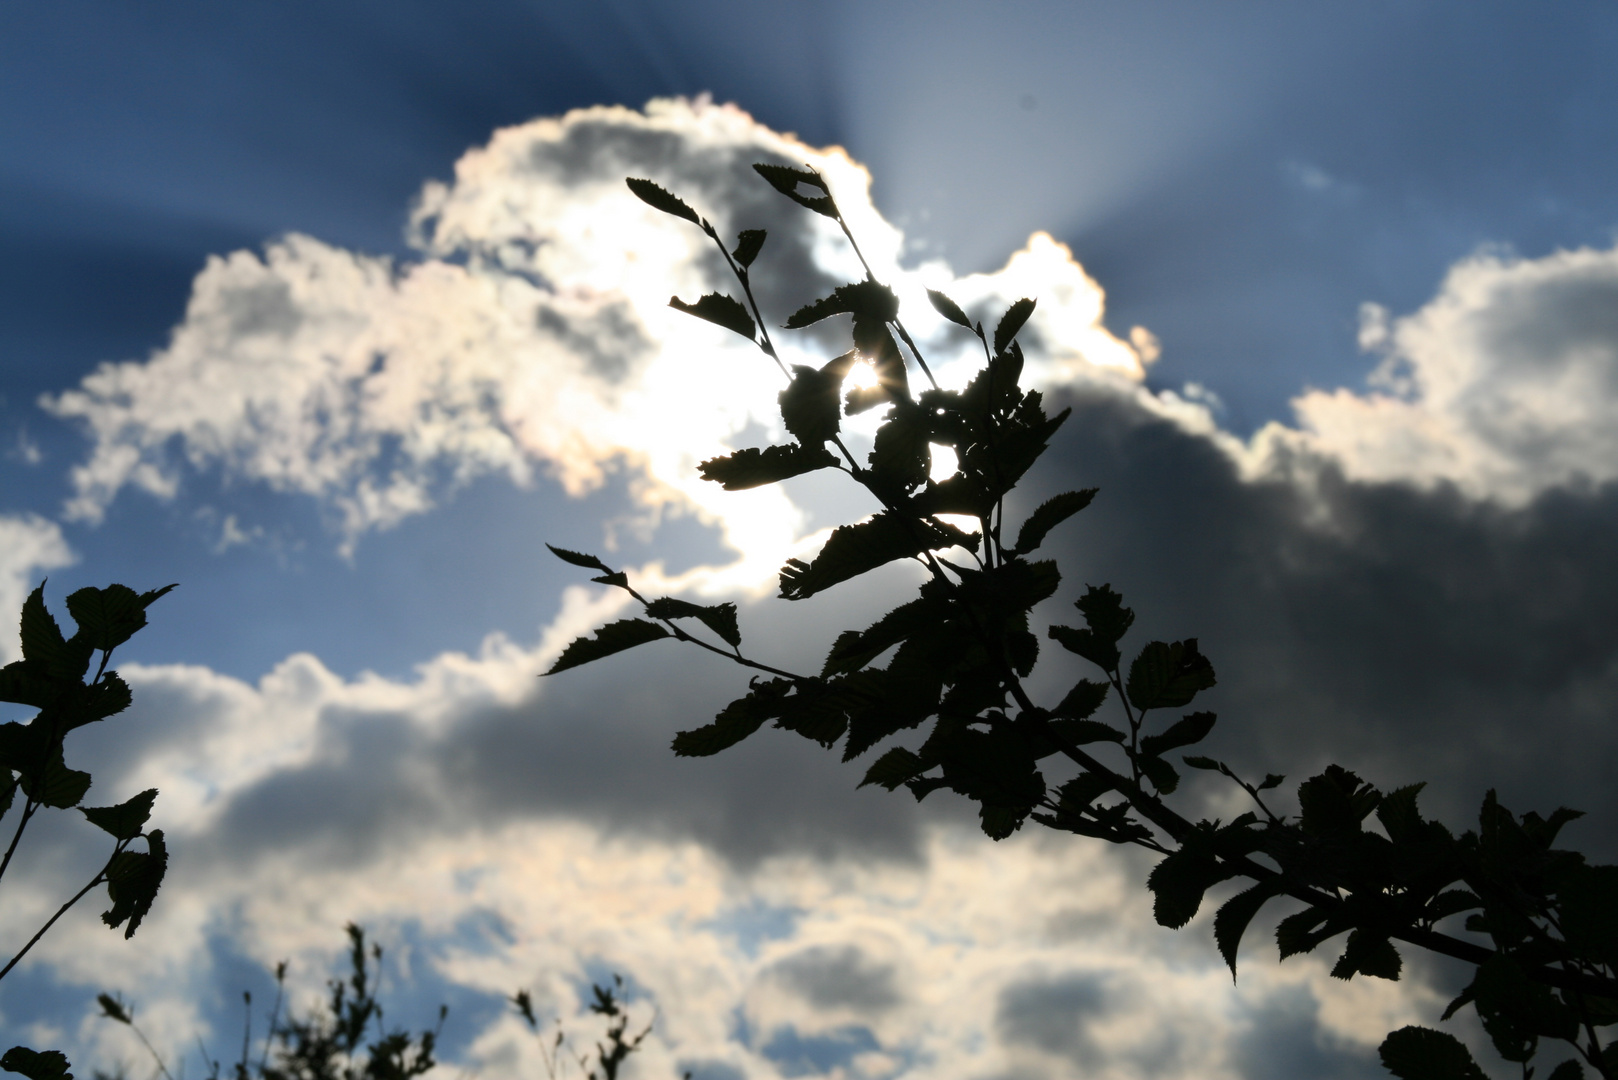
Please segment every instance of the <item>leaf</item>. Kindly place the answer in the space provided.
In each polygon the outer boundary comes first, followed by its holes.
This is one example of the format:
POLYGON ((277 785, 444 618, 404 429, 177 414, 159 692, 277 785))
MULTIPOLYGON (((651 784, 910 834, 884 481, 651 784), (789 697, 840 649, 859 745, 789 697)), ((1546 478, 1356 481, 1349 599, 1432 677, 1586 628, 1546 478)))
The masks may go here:
POLYGON ((1151 782, 1159 794, 1168 795, 1178 788, 1179 774, 1173 767, 1160 758, 1142 756, 1137 763, 1141 771, 1151 782))
POLYGON ((1182 757, 1183 762, 1190 767, 1201 770, 1225 772, 1224 768, 1219 761, 1204 756, 1191 755, 1182 757))
POLYGON ((1023 298, 1014 303, 1007 311, 996 328, 994 339, 994 349, 997 354, 1004 353, 1016 335, 1031 315, 1035 307, 1036 301, 1027 298, 1023 298))
POLYGON ((1094 714, 1104 701, 1109 690, 1108 684, 1081 679, 1064 697, 1053 712, 1055 716, 1071 720, 1082 720, 1094 714))
POLYGON ((651 602, 646 609, 649 616, 656 619, 670 619, 691 617, 699 619, 724 641, 734 647, 739 646, 740 642, 736 605, 730 601, 716 605, 698 605, 674 598, 665 597, 651 602))
POLYGON ((556 547, 547 543, 545 546, 557 557, 570 564, 583 568, 597 570, 608 574, 612 573, 611 569, 595 556, 556 547))
POLYGON ((1026 554, 1037 549, 1051 529, 1088 506, 1099 489, 1092 488, 1079 491, 1068 492, 1055 496, 1039 506, 1024 522, 1019 531, 1014 552, 1018 554, 1026 554))
POLYGON ((671 636, 669 631, 660 625, 639 618, 631 618, 610 623, 599 629, 593 637, 579 637, 569 644, 545 675, 552 675, 646 643, 671 636))
POLYGON ((1100 587, 1088 586, 1084 596, 1075 601, 1075 605, 1085 617, 1087 626, 1103 640, 1117 643, 1132 625, 1135 616, 1132 610, 1122 606, 1122 597, 1107 584, 1100 587))
POLYGON ((873 280, 838 286, 830 295, 803 306, 790 317, 785 324, 786 329, 801 329, 838 314, 853 314, 857 317, 879 324, 895 321, 898 311, 898 298, 891 289, 873 280))
POLYGON ((1356 928, 1350 934, 1343 953, 1331 972, 1332 977, 1347 980, 1357 973, 1397 981, 1401 973, 1402 961, 1396 948, 1385 934, 1381 935, 1356 928))
POLYGON ((763 723, 778 713, 778 701, 787 688, 786 680, 774 679, 758 686, 747 696, 733 701, 718 714, 713 722, 701 728, 677 733, 671 745, 677 756, 712 756, 755 733, 763 723))
POLYGON ((979 815, 982 831, 990 838, 997 841, 1005 839, 1018 830, 1028 815, 1029 808, 984 803, 980 807, 979 815))
POLYGON ((44 805, 64 809, 76 806, 90 787, 92 780, 91 774, 69 768, 65 764, 60 745, 43 771, 43 777, 38 776, 34 770, 20 770, 20 787, 29 798, 44 805))
POLYGON ((815 173, 795 168, 771 164, 757 163, 752 167, 778 191, 800 205, 828 217, 836 218, 838 214, 825 182, 815 173), (796 189, 800 183, 816 188, 826 194, 818 197, 801 195, 796 189))
POLYGON ((26 1076, 31 1080, 73 1080, 68 1060, 62 1052, 53 1050, 40 1052, 19 1045, 11 1048, 0 1058, 0 1068, 26 1076))
POLYGON ((801 365, 794 365, 792 383, 777 396, 785 428, 804 446, 820 446, 837 434, 840 428, 840 395, 843 376, 835 371, 829 372, 801 365))
POLYGON ((1431 1029, 1410 1025, 1390 1033, 1379 1047, 1379 1056, 1385 1068, 1401 1080, 1488 1080, 1464 1044, 1449 1034, 1431 1029))
POLYGON ((1310 908, 1286 917, 1278 925, 1275 932, 1280 959, 1284 960, 1291 956, 1309 952, 1328 937, 1333 936, 1342 929, 1328 925, 1324 930, 1318 929, 1328 918, 1327 913, 1315 908, 1310 908))
POLYGON ((726 491, 744 490, 776 482, 819 469, 838 466, 837 458, 822 446, 807 447, 794 443, 781 446, 743 449, 726 456, 710 459, 699 464, 699 473, 703 479, 719 482, 726 491))
POLYGON ((749 267, 756 258, 762 247, 766 238, 765 230, 757 229, 741 230, 738 236, 738 242, 732 256, 738 264, 744 268, 749 267))
POLYGON ((94 808, 80 807, 81 812, 90 822, 119 840, 131 840, 140 834, 150 816, 158 789, 149 789, 122 803, 111 807, 94 808))
POLYGON ((1148 887, 1154 894, 1154 915, 1158 924, 1174 930, 1186 925, 1198 912, 1204 894, 1209 887, 1231 876, 1202 851, 1194 848, 1182 847, 1159 862, 1148 877, 1148 887))
POLYGON ((656 209, 700 225, 701 220, 698 214, 681 199, 649 180, 636 178, 626 178, 626 182, 630 190, 642 201, 656 209))
POLYGON ((1238 948, 1241 938, 1252 919, 1266 902, 1278 895, 1281 886, 1277 883, 1261 882, 1237 894, 1222 905, 1215 916, 1214 929, 1215 939, 1220 952, 1230 968, 1234 981, 1236 977, 1238 948))
POLYGON ((876 784, 893 791, 926 770, 928 766, 913 752, 902 747, 894 747, 887 751, 871 765, 859 787, 876 784))
POLYGON ((12 702, 42 708, 51 704, 60 692, 60 687, 45 677, 39 665, 19 660, 0 667, 0 701, 12 702))
POLYGON ((78 681, 85 675, 93 649, 86 638, 65 640, 56 622, 43 602, 44 582, 27 597, 21 612, 20 634, 24 660, 38 667, 47 678, 78 681))
POLYGON ((101 916, 106 925, 116 928, 127 919, 128 923, 124 936, 126 940, 132 937, 149 911, 165 875, 168 857, 162 830, 153 830, 145 836, 148 849, 146 853, 124 852, 115 858, 107 872, 109 896, 114 906, 101 916))
POLYGON ((79 589, 67 597, 66 604, 79 629, 93 649, 110 650, 125 642, 147 623, 142 597, 126 586, 114 584, 103 589, 92 587, 79 589))
POLYGON ((1211 663, 1197 651, 1197 639, 1192 638, 1171 644, 1160 642, 1149 643, 1131 665, 1126 690, 1131 703, 1139 710, 1180 707, 1188 704, 1199 691, 1215 685, 1215 675, 1211 663))
POLYGON ((127 1025, 132 1024, 132 1019, 125 1007, 118 999, 106 993, 99 993, 96 998, 103 1011, 102 1016, 127 1025))
POLYGON ((971 330, 973 325, 962 309, 951 299, 942 292, 927 288, 927 296, 934 309, 942 316, 952 322, 971 330))
POLYGON ((670 297, 669 306, 719 326, 729 329, 751 341, 755 340, 755 324, 747 310, 740 302, 725 294, 708 292, 693 304, 688 304, 676 297, 670 297))
POLYGON ((1144 737, 1141 741, 1141 753, 1150 756, 1159 756, 1168 751, 1199 742, 1210 732, 1216 722, 1216 714, 1209 712, 1200 712, 1186 716, 1159 735, 1144 737))
POLYGON ((1568 1059, 1557 1066, 1548 1076, 1548 1080, 1583 1080, 1584 1072, 1582 1065, 1576 1059, 1568 1059))
POLYGON ((801 600, 849 579, 896 560, 916 556, 923 551, 959 545, 974 546, 976 539, 951 526, 931 521, 915 521, 885 511, 862 523, 836 528, 812 563, 790 558, 780 573, 780 596, 790 600, 801 600))

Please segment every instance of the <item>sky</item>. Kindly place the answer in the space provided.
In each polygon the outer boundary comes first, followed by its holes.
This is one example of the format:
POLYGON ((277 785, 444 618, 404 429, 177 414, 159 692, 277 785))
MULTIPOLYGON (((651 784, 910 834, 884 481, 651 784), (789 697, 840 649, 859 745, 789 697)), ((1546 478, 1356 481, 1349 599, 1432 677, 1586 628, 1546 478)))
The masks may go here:
MULTIPOLYGON (((857 271, 842 241, 752 175, 757 159, 821 167, 944 382, 968 377, 971 353, 921 299, 933 287, 984 316, 1033 295, 1029 379, 1074 413, 1019 497, 1097 485, 1096 504, 1052 537, 1064 584, 1041 617, 1057 621, 1082 583, 1112 582, 1138 613, 1138 636, 1199 639, 1219 673, 1212 751, 1247 771, 1301 778, 1335 760, 1388 788, 1425 780, 1424 807, 1461 829, 1490 787, 1515 810, 1586 809, 1564 838, 1605 862, 1615 855, 1618 680, 1618 120, 1618 10, 1610 4, 829 3, 118 4, 70 1, 9 11, 0 67, 0 612, 43 580, 53 609, 83 584, 179 585, 117 658, 135 705, 68 746, 101 805, 153 786, 174 862, 151 917, 131 942, 101 926, 87 899, 0 986, 0 1038, 66 1050, 80 1070, 156 1071, 128 1030, 92 1016, 98 991, 121 993, 171 1065, 240 1039, 242 989, 269 1000, 268 966, 287 958, 298 1003, 320 995, 352 919, 387 947, 390 1020, 420 1028, 446 1003, 445 1075, 540 1075, 541 1055, 505 999, 519 987, 588 1042, 588 984, 622 973, 637 1019, 656 1019, 630 1080, 1126 1077, 1375 1077, 1380 1038, 1403 1023, 1435 1023, 1459 972, 1415 955, 1402 982, 1329 979, 1330 956, 1279 962, 1256 927, 1234 984, 1213 946, 1210 908, 1179 933, 1152 923, 1143 857, 1031 828, 995 844, 961 803, 856 789, 858 772, 778 730, 712 759, 674 759, 667 742, 743 691, 740 671, 664 644, 541 680, 567 641, 622 612, 620 600, 545 552, 545 542, 598 553, 650 590, 736 604, 760 655, 791 664, 906 597, 916 580, 898 568, 800 605, 774 599, 775 569, 872 507, 818 477, 741 495, 698 480, 697 461, 779 435, 778 373, 736 339, 665 306, 725 284, 699 233, 632 200, 622 177, 649 176, 727 229, 767 228, 759 302, 778 319, 857 271)), ((4 885, 0 937, 22 943, 100 857, 85 823, 31 828, 4 885)), ((834 335, 786 338, 789 362, 829 357, 834 335)), ((1067 670, 1048 656, 1033 687, 1050 694, 1067 670)), ((1196 789, 1208 813, 1231 813, 1225 792, 1196 789)))

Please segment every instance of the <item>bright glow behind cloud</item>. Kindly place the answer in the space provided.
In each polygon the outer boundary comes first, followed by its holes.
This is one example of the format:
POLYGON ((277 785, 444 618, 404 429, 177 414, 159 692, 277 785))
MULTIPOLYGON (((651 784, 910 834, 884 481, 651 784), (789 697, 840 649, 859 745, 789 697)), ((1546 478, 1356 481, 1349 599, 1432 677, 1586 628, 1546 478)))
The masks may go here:
POLYGON ((332 514, 347 552, 367 530, 390 527, 478 475, 498 472, 523 485, 541 468, 575 496, 599 486, 612 468, 627 470, 634 499, 650 515, 672 506, 717 523, 742 558, 731 583, 766 581, 799 538, 802 518, 779 490, 727 493, 696 478, 696 462, 728 451, 750 423, 773 432, 780 373, 738 338, 669 310, 668 297, 735 288, 699 231, 638 203, 622 183, 625 175, 648 175, 681 192, 726 231, 763 224, 771 234, 759 267, 766 317, 780 322, 790 309, 859 271, 833 223, 793 206, 763 185, 747 166, 759 159, 809 164, 826 174, 874 269, 901 292, 907 317, 946 369, 952 356, 973 357, 964 334, 947 335, 923 297, 924 284, 952 288, 990 324, 1014 298, 1038 293, 1042 305, 1027 333, 1044 344, 1040 373, 1049 384, 1104 370, 1140 375, 1136 353, 1101 327, 1102 295, 1065 248, 1041 234, 1000 273, 953 282, 941 265, 908 272, 896 264, 902 237, 869 202, 870 176, 839 149, 817 150, 764 128, 735 107, 661 100, 644 111, 600 107, 502 130, 457 162, 454 182, 427 184, 410 221, 422 261, 399 266, 296 236, 208 262, 168 346, 145 361, 105 365, 46 407, 86 423, 96 443, 89 460, 75 470, 69 516, 93 522, 126 485, 166 498, 177 492, 184 462, 318 499, 332 514))

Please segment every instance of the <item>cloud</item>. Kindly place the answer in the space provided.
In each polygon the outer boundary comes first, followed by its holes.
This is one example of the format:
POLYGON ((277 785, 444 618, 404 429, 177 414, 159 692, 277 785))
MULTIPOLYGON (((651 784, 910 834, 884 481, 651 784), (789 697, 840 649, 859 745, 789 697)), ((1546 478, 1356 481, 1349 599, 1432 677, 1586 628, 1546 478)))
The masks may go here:
POLYGON ((1436 296, 1415 313, 1392 320, 1383 308, 1367 303, 1361 313, 1360 344, 1381 357, 1368 392, 1311 390, 1294 401, 1300 430, 1271 424, 1254 438, 1261 470, 1285 467, 1295 455, 1327 458, 1353 481, 1409 483, 1426 490, 1449 484, 1468 497, 1520 509, 1548 489, 1596 486, 1618 479, 1618 249, 1561 251, 1535 260, 1483 251, 1452 266, 1436 296))
MULTIPOLYGON (((755 278, 759 301, 771 322, 862 271, 833 224, 782 199, 748 168, 756 160, 814 166, 826 175, 877 274, 900 290, 914 329, 941 368, 972 354, 966 335, 949 333, 922 297, 923 286, 960 286, 960 299, 990 322, 1017 296, 1038 291, 1043 305, 1026 333, 1039 338, 1052 377, 1103 369, 1139 376, 1137 353, 1102 327, 1101 291, 1054 240, 1039 234, 1000 273, 955 282, 940 264, 905 271, 897 264, 903 238, 870 204, 870 176, 839 149, 818 150, 769 130, 732 106, 655 100, 645 111, 595 107, 502 130, 457 162, 453 182, 426 184, 411 216, 411 238, 421 258, 397 264, 296 235, 208 261, 169 343, 146 360, 105 364, 74 389, 44 399, 51 413, 82 423, 94 442, 89 458, 75 469, 68 517, 94 522, 125 486, 172 499, 188 470, 207 469, 319 500, 349 553, 362 535, 426 511, 477 475, 500 474, 526 485, 542 472, 575 496, 599 487, 611 470, 625 469, 642 512, 689 511, 721 525, 755 581, 773 571, 797 537, 804 519, 777 489, 727 494, 695 477, 696 462, 726 452, 746 431, 780 427, 772 406, 781 375, 741 339, 669 310, 667 298, 735 288, 721 259, 697 229, 642 205, 622 183, 626 175, 650 175, 703 209, 727 237, 742 227, 763 227, 770 235, 755 278)), ((803 339, 815 349, 824 329, 803 339)))
POLYGON ((0 664, 21 659, 20 638, 16 616, 40 572, 71 565, 77 560, 63 537, 59 526, 36 515, 0 514, 0 628, 0 664))

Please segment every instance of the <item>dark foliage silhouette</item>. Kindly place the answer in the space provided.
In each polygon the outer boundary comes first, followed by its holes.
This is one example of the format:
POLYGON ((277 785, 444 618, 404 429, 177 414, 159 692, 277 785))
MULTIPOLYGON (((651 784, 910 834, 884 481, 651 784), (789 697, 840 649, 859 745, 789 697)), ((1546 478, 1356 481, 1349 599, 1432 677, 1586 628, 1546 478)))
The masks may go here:
MULTIPOLYGON (((1546 1043, 1564 1043, 1577 1054, 1551 1071, 1552 1080, 1618 1075, 1618 1052, 1599 1030, 1618 1021, 1618 867, 1598 866, 1554 844, 1575 811, 1515 814, 1487 794, 1475 829, 1458 834, 1418 810, 1419 784, 1386 793, 1337 764, 1297 786, 1296 813, 1271 805, 1285 778, 1245 779, 1223 761, 1186 751, 1205 739, 1217 723, 1212 711, 1181 713, 1216 678, 1197 640, 1150 641, 1127 660, 1121 646, 1136 617, 1110 586, 1088 586, 1075 602, 1084 626, 1051 626, 1048 638, 1095 669, 1055 703, 1036 704, 1023 685, 1041 656, 1029 613, 1062 587, 1058 567, 1036 555, 1049 532, 1090 505, 1094 489, 1067 492, 1042 503, 1010 536, 1004 502, 1069 414, 1047 415, 1040 393, 1020 388, 1024 357, 1016 336, 1036 306, 1029 298, 1011 305, 990 334, 946 295, 928 291, 934 310, 980 342, 985 365, 962 391, 941 390, 901 319, 897 296, 872 275, 822 176, 812 171, 758 164, 755 170, 781 194, 838 224, 867 274, 790 315, 787 330, 850 315, 853 348, 817 368, 783 363, 755 298, 750 278, 766 234, 746 229, 729 250, 714 227, 685 202, 647 179, 627 181, 637 198, 697 226, 717 244, 744 299, 716 293, 670 305, 750 339, 788 378, 778 401, 790 444, 744 449, 701 464, 701 475, 733 491, 835 468, 873 495, 879 509, 868 519, 835 529, 815 559, 787 561, 780 573, 780 597, 800 601, 890 563, 911 560, 927 572, 915 599, 835 639, 817 673, 793 673, 745 655, 735 607, 642 596, 625 575, 592 555, 551 547, 556 556, 629 593, 645 610, 570 643, 547 675, 667 637, 705 649, 755 672, 746 692, 704 726, 675 736, 676 755, 715 755, 772 723, 855 760, 912 729, 926 734, 878 753, 861 782, 924 797, 946 788, 976 803, 984 833, 1002 840, 1031 820, 1045 827, 1148 849, 1163 856, 1147 880, 1159 924, 1178 929, 1193 919, 1210 887, 1233 880, 1243 885, 1214 915, 1215 943, 1234 976, 1240 939, 1261 908, 1273 900, 1293 906, 1275 934, 1282 959, 1339 941, 1335 977, 1399 978, 1403 943, 1472 964, 1474 977, 1443 1015, 1473 1006, 1499 1054, 1529 1078, 1546 1043), (1170 806, 1185 767, 1220 774, 1246 792, 1254 808, 1230 821, 1193 820, 1170 806), (885 408, 870 454, 860 462, 840 437, 842 416, 885 408), (933 445, 953 449, 958 466, 945 480, 930 479, 933 445), (855 363, 869 364, 877 385, 844 389, 855 363), (1064 757, 1070 779, 1048 784, 1040 763, 1064 757), (1117 719, 1098 718, 1111 698, 1117 719), (969 533, 946 518, 976 522, 969 533), (912 366, 926 385, 911 387, 912 366)), ((1460 1040, 1435 1030, 1409 1026, 1388 1036, 1380 1050, 1385 1067, 1404 1080, 1456 1080, 1484 1075, 1460 1040)))
MULTIPOLYGON (((10 973, 61 916, 98 885, 106 884, 111 906, 101 917, 108 926, 132 937, 149 911, 166 872, 167 854, 162 830, 145 830, 158 791, 150 788, 113 807, 87 807, 80 805, 92 782, 91 774, 68 767, 63 754, 68 733, 122 712, 132 701, 128 685, 108 665, 113 651, 146 625, 146 608, 176 586, 139 593, 123 585, 77 589, 65 601, 78 629, 66 638, 43 601, 43 583, 25 601, 21 614, 22 659, 0 668, 0 700, 39 709, 31 721, 0 724, 0 820, 10 813, 22 794, 10 842, 0 860, 0 879, 9 870, 27 827, 42 809, 78 809, 90 823, 111 836, 115 846, 104 864, 77 893, 67 900, 0 970, 0 979, 10 973), (86 680, 98 652, 100 657, 94 676, 86 680), (145 851, 129 848, 138 839, 145 851)), ((0 1067, 36 1080, 72 1080, 65 1054, 14 1046, 0 1057, 0 1067)))

